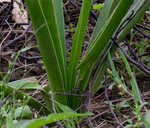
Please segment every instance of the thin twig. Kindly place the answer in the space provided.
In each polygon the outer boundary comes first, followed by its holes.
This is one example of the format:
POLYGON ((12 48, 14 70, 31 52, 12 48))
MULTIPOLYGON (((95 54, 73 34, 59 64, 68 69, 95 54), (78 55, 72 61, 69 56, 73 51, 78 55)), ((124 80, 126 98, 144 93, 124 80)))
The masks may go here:
POLYGON ((137 57, 149 56, 150 56, 150 52, 146 52, 142 54, 137 57))
MULTIPOLYGON (((12 33, 19 33, 17 34, 22 33, 25 31, 23 30, 19 30, 15 29, 17 30, 12 30, 11 34, 12 33)), ((3 31, 1 32, 3 33, 7 33, 11 30, 5 30, 3 31)), ((31 30, 26 33, 33 34, 33 31, 31 30)))
MULTIPOLYGON (((54 96, 51 92, 51 95, 52 107, 54 113, 58 113, 56 111, 54 99, 54 96)), ((64 127, 60 121, 57 121, 57 124, 61 127, 59 128, 64 128, 64 127)))
POLYGON ((116 38, 118 36, 121 31, 125 28, 134 17, 135 16, 134 11, 134 9, 131 14, 132 15, 128 15, 130 16, 128 17, 122 22, 117 31, 115 34, 116 38))
MULTIPOLYGON (((18 25, 29 25, 29 23, 8 23, 11 25, 17 26, 18 25)), ((2 24, 0 24, 0 26, 4 26, 8 24, 4 23, 2 24)))
POLYGON ((128 41, 129 40, 125 40, 125 43, 132 55, 138 60, 139 60, 139 57, 138 56, 133 49, 128 41))
POLYGON ((43 58, 41 57, 43 56, 36 56, 26 57, 28 56, 19 55, 19 57, 29 60, 35 60, 43 58))
POLYGON ((9 14, 10 12, 13 8, 13 0, 11 0, 11 5, 7 7, 7 10, 4 17, 1 22, 0 25, 4 23, 6 21, 7 21, 10 16, 9 14))
POLYGON ((0 110, 5 103, 6 105, 7 100, 13 95, 11 94, 10 94, 6 96, 4 100, 0 103, 0 110))
POLYGON ((148 70, 149 68, 147 66, 140 62, 137 62, 130 57, 120 45, 117 39, 113 39, 114 44, 120 48, 120 49, 123 53, 129 62, 130 62, 135 65, 144 72, 148 74, 149 76, 150 74, 150 70, 148 70), (143 67, 143 65, 144 65, 144 66, 143 67))
POLYGON ((5 5, 1 7, 0 10, 0 15, 4 10, 5 9, 6 9, 8 5, 9 4, 3 4, 5 5))
POLYGON ((10 30, 2 41, 0 45, 0 53, 2 49, 2 46, 5 41, 11 33, 12 32, 12 28, 6 20, 7 25, 8 25, 10 30))
MULTIPOLYGON (((89 86, 88 91, 89 92, 88 96, 88 100, 87 109, 89 113, 91 109, 91 99, 92 95, 91 84, 89 82, 89 86)), ((94 128, 92 121, 91 122, 91 117, 88 116, 88 120, 90 128, 94 128)))
POLYGON ((145 38, 150 39, 150 35, 147 34, 141 30, 137 27, 135 25, 134 29, 145 37, 145 38))
POLYGON ((2 46, 2 49, 4 49, 9 46, 13 44, 15 42, 23 38, 24 38, 25 35, 29 30, 31 26, 31 23, 26 30, 20 35, 6 44, 7 45, 2 46))
POLYGON ((84 94, 75 94, 67 92, 56 92, 53 94, 57 95, 70 96, 82 97, 86 95, 84 94))
POLYGON ((140 24, 136 24, 136 27, 139 27, 145 30, 150 31, 150 28, 140 24))

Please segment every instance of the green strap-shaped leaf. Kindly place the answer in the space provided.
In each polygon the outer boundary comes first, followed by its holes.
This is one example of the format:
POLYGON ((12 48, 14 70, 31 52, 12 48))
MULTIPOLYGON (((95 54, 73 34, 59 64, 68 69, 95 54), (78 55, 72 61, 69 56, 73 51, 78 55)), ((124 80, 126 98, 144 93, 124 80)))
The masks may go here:
POLYGON ((81 62, 79 66, 80 67, 85 66, 83 65, 88 63, 90 65, 94 63, 95 63, 95 62, 104 51, 103 51, 105 47, 106 47, 109 42, 109 41, 118 27, 118 26, 121 22, 122 19, 127 12, 133 1, 134 0, 120 0, 120 3, 119 1, 118 5, 115 9, 113 13, 110 17, 107 24, 105 25, 103 30, 100 34, 96 39, 94 42, 94 44, 90 49, 89 51, 85 56, 81 62))
POLYGON ((118 37, 119 41, 123 40, 133 27, 138 21, 140 21, 141 18, 144 14, 147 9, 148 7, 149 9, 150 4, 150 0, 135 0, 132 6, 124 18, 123 21, 130 16, 131 16, 132 13, 135 13, 133 14, 134 16, 133 18, 126 27, 121 32, 118 37))
MULTIPOLYGON (((123 38, 128 34, 130 30, 135 24, 135 23, 139 21, 139 20, 145 12, 146 10, 150 5, 150 1, 142 0, 144 1, 139 0, 135 0, 131 7, 129 11, 123 19, 125 19, 122 22, 131 15, 132 11, 133 13, 133 10, 136 15, 134 17, 125 28, 119 35, 118 39, 119 37, 119 40, 125 39, 123 38)), ((101 62, 103 63, 99 63, 99 66, 95 74, 91 84, 92 84, 92 89, 93 93, 94 93, 102 87, 103 87, 102 82, 104 81, 102 81, 104 77, 103 76, 104 69, 105 65, 105 62, 101 62)), ((80 74, 85 77, 80 77, 82 81, 86 81, 84 80, 87 79, 87 75, 86 71, 83 71, 82 75, 81 73, 80 74), (84 73, 86 74, 83 74, 84 73), (85 79, 82 79, 83 78, 85 79)), ((81 70, 80 73, 82 70, 83 69, 85 69, 85 64, 84 67, 79 70, 81 70)), ((112 48, 115 49, 117 48, 112 48)), ((113 51, 115 51, 114 49, 113 51)), ((117 3, 117 0, 116 1, 117 3)), ((115 4, 115 1, 114 2, 115 4)), ((83 85, 83 82, 82 83, 83 85)))
POLYGON ((112 6, 117 3, 115 2, 119 0, 106 0, 104 4, 104 6, 101 12, 99 17, 98 18, 96 25, 92 34, 92 36, 89 43, 88 48, 88 52, 89 50, 97 36, 98 36, 99 33, 100 35, 100 31, 101 33, 103 29, 105 24, 106 24, 107 21, 109 17, 112 12, 111 12, 113 7, 112 6))
MULTIPOLYGON (((127 14, 126 15, 123 19, 121 23, 129 17, 133 12, 134 11, 135 16, 133 18, 125 28, 121 32, 118 37, 119 41, 123 40, 133 27, 137 22, 139 22, 142 17, 147 9, 150 5, 150 1, 146 0, 134 0, 134 2, 131 7, 127 14)), ((92 89, 94 93, 100 89, 102 87, 103 87, 102 83, 101 83, 103 76, 102 78, 103 71, 104 73, 104 69, 103 70, 99 70, 99 74, 97 70, 97 72, 94 76, 93 84, 92 89)), ((116 47, 113 47, 111 51, 111 53, 113 56, 116 50, 116 47)), ((105 67, 105 64, 107 63, 103 62, 102 62, 103 67, 105 67)), ((99 65, 101 66, 101 64, 99 65)), ((103 68, 99 68, 101 69, 103 68)))
POLYGON ((30 107, 35 108, 39 113, 45 115, 43 114, 48 115, 50 113, 49 108, 48 108, 37 100, 28 95, 24 93, 19 90, 16 89, 16 88, 3 83, 0 83, 0 92, 3 92, 5 97, 6 96, 9 94, 14 93, 16 98, 19 99, 23 100, 26 99, 27 101, 27 103, 30 107))
MULTIPOLYGON (((111 6, 115 4, 113 3, 117 3, 115 2, 119 0, 106 0, 104 4, 104 6, 100 15, 98 18, 97 22, 95 27, 91 38, 88 46, 87 53, 92 46, 96 37, 101 33, 109 17, 112 12, 111 11, 113 7, 111 6)), ((85 65, 82 67, 81 67, 78 81, 76 86, 82 88, 82 92, 83 91, 86 89, 88 81, 89 81, 89 78, 94 66, 92 66, 85 64, 87 65, 85 65)))
POLYGON ((64 120, 68 118, 81 117, 85 116, 92 115, 91 113, 77 114, 79 113, 66 112, 68 113, 62 113, 50 114, 49 116, 40 118, 39 119, 31 120, 23 120, 16 124, 16 128, 21 128, 19 127, 24 128, 38 128, 44 125, 51 123, 56 122, 60 120, 64 120))
MULTIPOLYGON (((106 1, 100 16, 99 17, 96 26, 92 35, 92 37, 90 41, 90 44, 88 48, 87 55, 88 57, 88 54, 94 45, 95 45, 97 46, 94 47, 101 53, 104 51, 104 48, 107 47, 108 46, 108 42, 103 41, 102 39, 106 39, 109 41, 111 37, 106 38, 108 37, 107 36, 106 32, 105 35, 103 34, 103 38, 101 34, 105 32, 104 31, 104 30, 108 24, 110 20, 110 19, 114 19, 112 17, 116 15, 114 13, 118 13, 118 9, 120 5, 117 6, 119 3, 119 1, 117 0, 106 0, 106 1), (112 14, 110 18, 110 15, 114 9, 113 14, 112 14), (100 46, 99 46, 95 44, 97 43, 97 44, 99 43, 100 46), (116 5, 117 7, 116 8, 114 11, 115 6, 116 5), (98 42, 98 37, 100 41, 98 42), (97 40, 95 40, 96 38, 97 40), (102 50, 102 46, 103 48, 102 50)), ((85 89, 89 79, 91 73, 93 69, 94 68, 95 68, 95 64, 94 60, 93 62, 90 60, 92 64, 92 65, 88 63, 84 64, 84 66, 81 66, 80 71, 79 81, 77 85, 82 88, 85 89), (91 71, 88 70, 91 69, 91 71)), ((104 62, 102 65, 101 62, 105 60, 104 59, 106 54, 106 52, 105 52, 103 57, 102 58, 95 60, 97 61, 96 63, 99 65, 97 69, 94 69, 96 72, 92 81, 92 84, 91 82, 93 92, 94 92, 100 88, 100 86, 97 86, 102 82, 103 74, 102 76, 104 69, 104 62)), ((110 24, 114 27, 112 23, 111 22, 116 22, 112 20, 111 21, 110 24)), ((111 46, 109 46, 109 48, 105 49, 107 52, 110 47, 111 46)), ((108 33, 112 31, 110 31, 112 28, 109 30, 108 29, 108 33)), ((96 55, 93 55, 93 59, 95 56, 96 55)), ((115 24, 117 23, 113 23, 115 24)), ((98 55, 97 57, 99 57, 98 55)), ((84 63, 84 60, 83 61, 84 63)), ((82 64, 82 61, 81 62, 82 64)))
POLYGON ((8 83, 9 86, 16 89, 16 90, 20 90, 25 89, 23 90, 30 89, 35 89, 33 90, 37 89, 42 90, 42 89, 38 83, 38 81, 34 78, 36 77, 29 77, 31 78, 27 78, 19 80, 13 81, 8 83))
MULTIPOLYGON (((63 1, 57 0, 58 4, 59 2, 58 7, 54 1, 52 0, 26 0, 27 7, 32 21, 33 27, 35 31, 36 38, 37 38, 40 51, 43 58, 44 65, 45 65, 48 76, 49 82, 49 86, 53 92, 63 92, 66 90, 67 90, 65 86, 66 86, 66 73, 66 65, 64 52, 63 47, 64 49, 64 39, 63 34, 59 33, 60 29, 62 29, 62 26, 59 30, 60 24, 62 25, 64 23, 56 24, 60 21, 58 21, 62 15, 62 13, 60 10, 62 4, 61 2, 63 1), (56 16, 56 12, 59 13, 61 13, 60 16, 56 16), (58 8, 59 11, 54 11, 58 8)), ((56 96, 55 99, 64 104, 66 104, 66 98, 63 96, 56 96)), ((63 19, 64 18, 60 19, 63 20, 63 19)))
POLYGON ((63 27, 65 27, 64 20, 63 5, 63 1, 61 0, 53 0, 54 4, 55 13, 57 25, 58 25, 58 32, 60 36, 60 39, 62 43, 61 42, 64 52, 64 58, 67 58, 65 57, 66 55, 66 46, 65 35, 65 31, 64 33, 65 28, 63 27))
POLYGON ((82 4, 81 12, 80 15, 76 31, 73 38, 73 42, 71 54, 69 66, 68 70, 69 82, 70 89, 72 89, 74 87, 76 79, 76 75, 77 71, 76 67, 80 60, 82 45, 84 40, 86 29, 87 24, 88 22, 88 18, 91 6, 91 1, 93 0, 84 0, 82 4))
MULTIPOLYGON (((75 86, 77 73, 77 69, 76 68, 79 63, 80 60, 82 47, 84 40, 86 29, 88 23, 88 19, 91 6, 91 4, 92 0, 84 0, 82 4, 82 6, 78 22, 77 27, 75 33, 73 37, 73 41, 71 54, 70 59, 68 70, 68 76, 69 84, 68 84, 71 91, 75 86)), ((70 104, 72 107, 72 108, 76 108, 72 106, 75 106, 73 105, 78 106, 77 101, 78 100, 79 102, 79 100, 75 98, 77 97, 73 97, 71 95, 69 101, 71 101, 70 104)))
POLYGON ((57 25, 58 25, 58 31, 60 38, 61 44, 63 49, 61 50, 63 50, 64 64, 65 68, 64 66, 64 77, 65 85, 69 85, 66 83, 68 82, 67 79, 67 73, 66 68, 67 70, 66 55, 66 47, 65 34, 64 30, 65 30, 64 18, 63 7, 63 1, 61 0, 53 0, 54 4, 55 13, 57 25))

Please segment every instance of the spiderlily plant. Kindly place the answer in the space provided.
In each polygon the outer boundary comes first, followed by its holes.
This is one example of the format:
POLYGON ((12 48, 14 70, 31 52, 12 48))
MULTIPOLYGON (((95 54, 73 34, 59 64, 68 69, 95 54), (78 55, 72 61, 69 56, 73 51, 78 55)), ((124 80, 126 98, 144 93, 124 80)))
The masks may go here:
POLYGON ((73 36, 71 53, 69 58, 69 62, 67 62, 67 55, 65 33, 65 28, 63 8, 63 0, 25 0, 30 17, 38 44, 43 60, 47 74, 49 82, 46 92, 48 96, 50 91, 55 94, 56 93, 62 93, 59 95, 55 95, 55 100, 61 103, 69 106, 74 109, 80 106, 82 98, 69 95, 62 95, 65 94, 71 94, 75 93, 79 94, 83 94, 88 88, 90 85, 93 94, 103 87, 102 83, 104 74, 105 60, 106 55, 112 46, 111 39, 118 29, 121 24, 133 13, 133 16, 129 23, 122 29, 118 36, 119 41, 123 40, 135 24, 142 16, 150 5, 150 1, 146 0, 106 0, 99 16, 93 33, 84 56, 82 56, 82 48, 86 32, 90 11, 92 4, 92 0, 83 0, 79 18, 74 35, 73 36), (73 88, 81 88, 77 91, 74 91, 73 88))

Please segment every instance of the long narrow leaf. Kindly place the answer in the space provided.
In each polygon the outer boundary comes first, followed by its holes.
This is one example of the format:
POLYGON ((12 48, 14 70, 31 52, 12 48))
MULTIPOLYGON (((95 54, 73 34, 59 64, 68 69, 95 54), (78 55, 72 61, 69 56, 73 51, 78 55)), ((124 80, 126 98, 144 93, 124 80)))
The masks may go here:
POLYGON ((94 44, 91 48, 89 52, 85 55, 85 57, 79 66, 80 67, 81 67, 85 64, 88 63, 90 65, 95 62, 98 58, 99 56, 102 52, 109 42, 109 41, 118 27, 119 24, 131 5, 133 1, 131 0, 120 0, 120 2, 119 2, 117 7, 116 8, 108 21, 108 22, 105 26, 102 33, 97 37, 94 44))
MULTIPOLYGON (((38 41, 39 48, 42 56, 43 57, 43 61, 45 65, 48 76, 49 82, 49 86, 53 92, 63 92, 68 89, 66 89, 66 71, 65 66, 66 68, 66 63, 64 57, 65 57, 63 48, 64 48, 62 43, 61 40, 63 38, 58 31, 59 31, 58 26, 61 26, 57 24, 59 17, 57 16, 56 18, 55 10, 56 6, 52 0, 26 0, 27 7, 32 21, 33 26, 35 31, 37 31, 35 34, 38 41)), ((56 99, 60 102, 66 104, 66 98, 63 96, 56 96, 56 99)))
POLYGON ((109 17, 112 12, 111 12, 113 7, 112 6, 117 3, 115 2, 119 0, 106 0, 104 4, 104 6, 101 12, 99 17, 98 18, 96 25, 94 28, 94 30, 92 34, 92 36, 89 43, 88 47, 88 51, 89 50, 94 41, 98 35, 99 33, 100 35, 100 31, 101 33, 103 29, 105 24, 106 24, 107 21, 109 17))
POLYGON ((9 94, 14 93, 16 98, 19 99, 24 100, 25 97, 27 100, 27 104, 32 107, 36 109, 36 110, 40 112, 40 114, 43 114, 48 115, 50 113, 49 108, 48 108, 44 105, 35 99, 28 95, 24 93, 19 90, 16 89, 16 88, 3 83, 0 83, 0 92, 4 92, 4 95, 7 96, 9 94))
POLYGON ((63 52, 64 64, 65 68, 64 66, 64 79, 66 87, 68 85, 67 82, 68 82, 67 77, 68 79, 67 75, 67 71, 65 70, 67 70, 66 55, 66 47, 65 34, 64 30, 65 30, 64 18, 63 7, 63 1, 61 0, 53 0, 54 4, 54 5, 56 20, 58 27, 58 31, 60 38, 61 43, 63 50, 62 48, 63 52))
MULTIPOLYGON (((91 39, 90 42, 90 44, 87 54, 89 53, 89 49, 91 50, 94 45, 95 45, 96 50, 97 49, 101 50, 102 53, 103 49, 101 49, 101 46, 106 44, 103 43, 105 43, 107 44, 107 42, 104 42, 104 41, 100 39, 104 37, 108 37, 107 36, 108 33, 103 34, 103 37, 100 35, 103 33, 104 33, 104 26, 106 27, 108 23, 108 19, 111 13, 112 9, 113 7, 114 9, 114 5, 118 3, 118 0, 106 0, 105 4, 104 5, 103 9, 101 13, 102 13, 99 17, 95 28, 91 39), (98 46, 95 44, 97 43, 98 45, 98 42, 100 46, 98 46), (97 39, 98 37, 99 39, 99 40, 97 39), (96 47, 96 46, 98 47, 96 49, 96 47), (99 41, 101 40, 101 42, 99 41), (96 39, 98 40, 95 40, 96 39)), ((80 74, 79 78, 80 78, 78 83, 79 87, 85 88, 89 79, 91 73, 93 68, 91 68, 96 66, 92 65, 95 63, 94 62, 93 60, 93 64, 91 65, 87 63, 82 67, 81 65, 80 70, 80 74), (88 70, 91 69, 91 71, 88 70)), ((97 62, 98 65, 99 63, 99 67, 96 72, 94 76, 94 78, 91 84, 92 84, 92 91, 93 89, 95 90, 94 93, 98 88, 99 90, 100 86, 97 86, 100 85, 100 82, 102 82, 102 79, 99 78, 103 78, 102 72, 105 70, 103 69, 105 64, 100 64, 100 62, 97 62)), ((98 61, 101 61, 102 63, 102 58, 98 61)), ((110 38, 107 38, 107 40, 110 40, 110 38)), ((95 56, 96 55, 93 55, 93 59, 95 56)), ((107 31, 109 31, 113 28, 109 28, 111 29, 107 31)), ((104 49, 107 51, 108 51, 108 49, 104 49)), ((103 62, 104 60, 104 55, 103 57, 103 62)), ((106 51, 104 54, 106 55, 106 51)), ((83 61, 84 61, 86 57, 85 57, 83 61)), ((117 8, 120 6, 115 7, 117 8)), ((117 10, 116 13, 118 13, 117 10)), ((88 59, 88 54, 87 57, 88 59)), ((115 22, 114 24, 116 24, 115 22)), ((112 19, 112 16, 111 17, 112 19)), ((82 62, 81 63, 82 65, 82 62)))
POLYGON ((125 56, 119 48, 119 54, 121 57, 125 65, 127 71, 130 77, 130 81, 132 88, 132 92, 134 101, 136 105, 139 103, 141 103, 142 99, 141 101, 140 93, 136 80, 134 75, 127 60, 125 56))
POLYGON ((57 25, 58 25, 58 32, 60 36, 60 39, 62 43, 61 42, 64 52, 64 58, 66 58, 66 44, 65 41, 66 43, 65 38, 65 31, 64 33, 65 28, 63 27, 65 27, 64 20, 63 5, 63 1, 61 0, 53 0, 54 4, 55 13, 57 25))
POLYGON ((111 56, 110 52, 109 51, 108 58, 109 62, 112 72, 111 70, 111 75, 113 80, 116 84, 121 85, 121 86, 125 92, 126 92, 131 95, 131 94, 127 89, 127 87, 125 83, 123 78, 121 79, 118 72, 115 67, 114 63, 111 56))
POLYGON ((79 117, 81 117, 91 115, 91 113, 80 114, 76 113, 68 112, 67 113, 63 113, 51 114, 47 117, 42 117, 38 119, 32 120, 24 120, 19 122, 21 123, 16 124, 16 128, 21 128, 19 127, 24 128, 38 128, 44 125, 55 122, 60 120, 64 120, 68 118, 79 117))
POLYGON ((82 6, 80 15, 77 27, 75 34, 73 38, 73 44, 71 54, 69 66, 68 73, 69 71, 68 75, 69 73, 69 83, 70 89, 74 87, 76 78, 77 71, 76 67, 79 62, 80 59, 82 46, 84 39, 86 28, 88 22, 88 18, 91 6, 91 1, 93 0, 84 0, 82 6))
MULTIPOLYGON (((134 16, 133 18, 128 24, 121 32, 118 37, 119 41, 123 40, 133 27, 136 23, 140 21, 140 20, 144 14, 146 10, 150 5, 150 1, 144 0, 140 1, 142 0, 134 0, 134 2, 131 7, 130 9, 124 18, 121 23, 125 21, 123 20, 126 20, 134 11, 134 16)), ((94 76, 94 78, 97 78, 94 80, 93 81, 94 84, 92 84, 93 86, 92 85, 94 92, 95 92, 99 90, 99 88, 103 87, 102 83, 101 82, 103 77, 102 76, 102 75, 104 71, 104 69, 103 70, 99 70, 99 74, 97 70, 97 72, 94 76)), ((112 46, 114 47, 111 49, 111 53, 113 56, 116 50, 116 47, 112 46)), ((103 62, 102 61, 103 65, 102 63, 103 67, 105 67, 103 66, 107 63, 103 62)), ((99 65, 101 66, 101 64, 99 65)), ((99 68, 101 69, 103 68, 99 68)))
POLYGON ((18 90, 24 90, 22 89, 26 90, 30 89, 37 90, 37 89, 41 90, 42 89, 38 83, 38 81, 33 77, 29 77, 31 78, 27 78, 19 80, 18 80, 11 82, 8 83, 9 86, 18 90))
MULTIPOLYGON (((101 33, 103 28, 104 28, 104 24, 106 24, 106 22, 108 19, 111 13, 111 10, 113 3, 117 3, 115 1, 117 0, 106 0, 104 4, 104 6, 100 15, 98 18, 97 23, 95 27, 91 38, 89 43, 87 51, 88 50, 89 50, 91 46, 92 46, 95 39, 98 35, 99 34, 101 33)), ((86 87, 89 80, 89 78, 94 66, 93 67, 88 65, 83 65, 85 66, 81 68, 80 71, 78 82, 76 85, 76 86, 81 88, 82 90, 83 91, 84 91, 86 87)))
POLYGON ((144 14, 147 9, 150 5, 150 0, 135 0, 131 8, 124 18, 124 19, 123 21, 127 19, 132 13, 134 13, 133 16, 132 20, 131 20, 127 26, 123 29, 123 32, 122 30, 118 37, 119 41, 123 40, 133 27, 141 18, 144 14))
MULTIPOLYGON (((87 25, 88 23, 88 19, 91 6, 91 4, 92 0, 84 0, 82 4, 81 10, 77 26, 75 33, 73 37, 73 42, 72 49, 71 53, 69 66, 68 70, 68 74, 70 90, 75 87, 76 81, 77 71, 76 67, 79 63, 81 55, 82 45, 84 43, 84 39, 87 25)), ((70 97, 69 101, 71 101, 70 104, 71 107, 72 105, 72 108, 76 108, 80 104, 80 100, 78 98, 71 96, 70 97)))

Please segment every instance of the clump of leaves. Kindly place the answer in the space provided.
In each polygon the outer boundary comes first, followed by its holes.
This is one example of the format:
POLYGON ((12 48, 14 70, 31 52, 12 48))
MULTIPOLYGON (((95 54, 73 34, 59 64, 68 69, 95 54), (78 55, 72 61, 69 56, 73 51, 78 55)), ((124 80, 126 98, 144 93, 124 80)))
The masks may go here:
MULTIPOLYGON (((103 7, 100 15, 98 18, 94 31, 90 40, 89 45, 85 54, 82 58, 82 47, 88 22, 89 13, 91 8, 92 0, 83 0, 80 14, 78 23, 73 38, 72 45, 72 49, 69 61, 67 64, 66 51, 66 47, 64 23, 63 4, 63 0, 25 0, 27 7, 32 23, 39 47, 43 60, 48 77, 49 83, 45 88, 40 90, 42 93, 46 104, 45 106, 39 103, 38 101, 31 97, 30 96, 28 104, 38 109, 42 107, 44 110, 46 116, 52 111, 51 103, 52 103, 50 99, 51 95, 50 90, 54 95, 54 99, 59 102, 70 107, 74 110, 81 104, 82 98, 74 96, 68 94, 78 94, 80 95, 87 91, 90 83, 91 90, 93 94, 103 87, 102 83, 104 76, 105 58, 110 50, 112 43, 111 39, 115 34, 119 27, 123 23, 133 14, 133 16, 129 23, 119 32, 118 39, 119 41, 123 40, 137 21, 139 20, 149 6, 150 5, 150 1, 144 0, 106 0, 103 7), (73 90, 73 88, 81 88, 77 91, 73 90)), ((11 87, 6 83, 2 83, 0 86, 6 90, 5 95, 15 90, 18 97, 22 97, 27 94, 25 94, 15 88, 11 87)))

